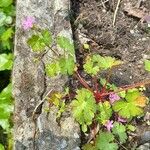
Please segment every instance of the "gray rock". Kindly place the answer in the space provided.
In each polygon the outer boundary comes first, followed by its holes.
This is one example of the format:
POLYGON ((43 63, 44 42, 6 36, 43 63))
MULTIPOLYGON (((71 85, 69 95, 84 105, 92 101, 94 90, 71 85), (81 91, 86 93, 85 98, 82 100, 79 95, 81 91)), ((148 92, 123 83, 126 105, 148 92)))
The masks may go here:
MULTIPOLYGON (((53 35, 53 39, 55 39, 57 35, 62 35, 68 37, 72 41, 72 33, 70 23, 66 18, 68 14, 70 7, 70 0, 28 0, 26 1, 22 0, 18 0, 17 3, 16 26, 15 45, 14 56, 13 77, 13 93, 15 100, 15 109, 14 118, 15 122, 14 129, 14 150, 70 150, 74 149, 79 146, 80 142, 80 130, 79 126, 75 121, 70 112, 67 116, 62 119, 60 125, 57 123, 56 118, 57 109, 54 107, 51 108, 49 113, 45 112, 45 108, 49 108, 49 103, 45 101, 42 105, 39 105, 38 109, 39 111, 34 120, 33 120, 32 116, 36 106, 41 102, 47 93, 51 90, 62 91, 64 86, 68 80, 68 76, 59 76, 55 78, 50 78, 46 77, 45 72, 45 63, 53 61, 51 58, 54 55, 51 50, 47 49, 47 53, 37 62, 34 61, 37 54, 32 52, 32 51, 26 42, 31 35, 32 31, 24 31, 22 28, 22 22, 26 16, 30 16, 35 17, 36 21, 36 25, 42 28, 42 29, 46 28, 52 31, 53 35)), ((61 54, 63 50, 57 47, 55 42, 53 48, 57 49, 61 54)))
POLYGON ((146 143, 142 145, 137 148, 137 150, 149 150, 150 148, 150 143, 146 143))

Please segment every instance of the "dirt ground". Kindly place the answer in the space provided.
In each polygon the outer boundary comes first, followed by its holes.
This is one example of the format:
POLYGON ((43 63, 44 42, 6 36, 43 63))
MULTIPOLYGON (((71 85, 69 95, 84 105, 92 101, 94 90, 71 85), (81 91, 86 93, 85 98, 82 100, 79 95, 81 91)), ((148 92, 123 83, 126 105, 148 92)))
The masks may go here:
MULTIPOLYGON (((73 28, 74 32, 74 37, 77 44, 77 52, 76 54, 78 63, 83 63, 82 61, 86 54, 85 50, 83 50, 83 45, 86 41, 90 46, 91 53, 97 53, 103 55, 112 56, 124 62, 120 67, 114 70, 111 79, 115 84, 120 85, 124 85, 134 83, 145 80, 150 80, 150 74, 144 70, 144 63, 143 63, 145 59, 150 59, 150 27, 148 27, 148 22, 150 25, 150 0, 124 0, 120 1, 117 11, 117 4, 120 0, 72 0, 72 7, 74 14, 73 28), (116 19, 114 16, 116 10, 116 19)), ((140 128, 144 127, 144 129, 149 130, 148 127, 140 124, 140 128)), ((150 97, 150 88, 147 88, 147 93, 150 97)), ((148 106, 145 111, 150 111, 148 106)), ((141 131, 137 131, 140 133, 141 131)))

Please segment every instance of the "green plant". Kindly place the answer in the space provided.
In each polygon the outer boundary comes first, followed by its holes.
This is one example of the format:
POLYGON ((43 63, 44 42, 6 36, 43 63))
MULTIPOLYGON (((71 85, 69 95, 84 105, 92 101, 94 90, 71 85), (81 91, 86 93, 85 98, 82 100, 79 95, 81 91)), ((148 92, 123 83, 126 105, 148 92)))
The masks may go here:
MULTIPOLYGON (((11 0, 0 0, 0 71, 3 72, 7 71, 12 69, 13 58, 12 53, 11 51, 13 47, 13 43, 14 29, 13 19, 15 15, 15 8, 13 2, 15 1, 11 0)), ((9 149, 7 150, 12 149, 12 142, 11 131, 12 125, 11 116, 13 111, 13 107, 12 92, 11 83, 9 83, 3 90, 1 87, 0 98, 0 128, 2 128, 1 131, 2 132, 1 135, 5 134, 6 135, 7 133, 7 142, 5 143, 0 144, 0 150, 9 149)), ((1 139, 0 141, 1 143, 1 139)))
POLYGON ((145 70, 150 71, 150 60, 145 60, 145 70))
MULTIPOLYGON (((46 37, 42 36, 43 29, 40 34, 38 29, 38 33, 33 35, 27 42, 32 49, 33 52, 42 53, 47 46, 53 53, 55 59, 51 58, 52 62, 45 64, 46 75, 51 78, 61 74, 62 75, 72 75, 76 77, 83 87, 84 88, 78 88, 75 92, 76 94, 69 93, 65 94, 55 93, 49 97, 49 103, 54 105, 58 107, 59 117, 65 111, 64 106, 67 107, 65 104, 65 99, 68 98, 72 99, 71 105, 72 109, 72 113, 77 122, 80 124, 83 132, 90 132, 94 133, 90 141, 93 141, 89 144, 87 144, 82 148, 85 150, 114 150, 118 149, 120 145, 123 147, 122 143, 123 145, 128 140, 128 136, 127 131, 132 132, 134 127, 130 124, 133 119, 138 116, 142 116, 144 112, 143 109, 148 101, 148 99, 142 92, 144 88, 140 88, 146 84, 150 84, 150 81, 143 82, 121 87, 109 83, 109 79, 111 74, 112 69, 123 63, 119 60, 108 56, 102 56, 98 54, 88 54, 84 61, 83 66, 79 66, 82 64, 77 64, 74 59, 75 54, 74 49, 73 43, 66 37, 58 35, 55 41, 51 39, 53 37, 50 31, 46 30, 46 37), (80 74, 79 67, 84 69, 84 73, 90 75, 90 85, 86 81, 80 74), (103 71, 108 72, 108 76, 104 78, 99 77, 103 71), (56 43, 59 51, 51 47, 52 43, 56 43), (98 126, 100 129, 97 131, 98 126), (45 39, 48 42, 44 42, 45 39), (36 50, 34 49, 36 46, 36 50)), ((145 60, 145 69, 150 71, 150 62, 145 60)), ((89 49, 89 45, 84 45, 85 49, 89 49)), ((33 25, 34 31, 36 27, 33 25)))

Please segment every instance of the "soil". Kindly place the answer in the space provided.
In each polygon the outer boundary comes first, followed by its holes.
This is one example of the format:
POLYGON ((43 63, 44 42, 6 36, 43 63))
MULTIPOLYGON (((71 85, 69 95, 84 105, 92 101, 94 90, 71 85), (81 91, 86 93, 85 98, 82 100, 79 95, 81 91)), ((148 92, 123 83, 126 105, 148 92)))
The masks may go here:
MULTIPOLYGON (((118 68, 114 69, 111 77, 111 81, 120 86, 123 85, 135 83, 145 80, 150 80, 150 74, 144 70, 144 63, 143 63, 145 59, 150 59, 150 30, 148 26, 148 21, 143 19, 146 16, 150 16, 150 0, 134 0, 130 1, 126 0, 120 2, 118 9, 114 27, 113 25, 114 13, 116 9, 117 4, 118 0, 72 0, 72 7, 74 15, 74 19, 72 24, 74 32, 74 37, 77 44, 77 52, 76 54, 78 63, 82 63, 83 58, 88 54, 83 48, 83 43, 88 43, 90 46, 90 50, 92 53, 96 53, 100 54, 104 56, 111 56, 123 61, 123 65, 118 68), (125 9, 129 5, 131 6, 129 10, 125 9)), ((140 126, 138 132, 142 132, 142 128, 150 131, 150 128, 146 126, 142 123, 138 119, 135 123, 140 126)), ((150 88, 147 87, 147 93, 146 91, 147 96, 150 96, 150 88)), ((147 107, 145 111, 150 113, 150 107, 147 107)), ((84 76, 84 73, 81 74, 84 76)))

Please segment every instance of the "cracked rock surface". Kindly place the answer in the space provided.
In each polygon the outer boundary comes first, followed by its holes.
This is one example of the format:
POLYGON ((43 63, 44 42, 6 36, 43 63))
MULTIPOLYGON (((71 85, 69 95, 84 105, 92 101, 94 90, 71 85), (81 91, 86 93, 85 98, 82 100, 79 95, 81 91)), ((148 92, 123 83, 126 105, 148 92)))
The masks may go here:
MULTIPOLYGON (((68 115, 60 120, 60 125, 57 124, 56 117, 57 109, 54 107, 52 107, 49 113, 45 112, 45 108, 47 108, 49 104, 46 101, 42 106, 41 111, 38 115, 34 121, 32 118, 32 114, 35 108, 38 104, 45 96, 48 92, 50 90, 62 91, 64 87, 68 80, 68 76, 59 76, 55 78, 50 78, 46 77, 45 72, 45 63, 52 61, 50 57, 54 54, 50 50, 37 62, 34 61, 36 55, 26 43, 27 39, 31 36, 31 32, 22 30, 22 21, 26 16, 30 16, 35 17, 36 21, 36 25, 43 29, 47 28, 52 32, 54 40, 57 35, 62 35, 68 37, 72 41, 72 32, 70 22, 66 20, 70 7, 70 0, 47 0, 43 1, 39 0, 32 0, 28 1, 18 0, 17 3, 16 25, 15 44, 14 56, 13 79, 13 94, 15 99, 14 128, 14 150, 67 150, 79 150, 80 140, 80 132, 79 125, 77 124, 72 116, 70 111, 68 111, 68 115)), ((55 44, 54 44, 53 48, 57 48, 55 44)), ((60 48, 59 51, 63 51, 60 48)))

